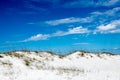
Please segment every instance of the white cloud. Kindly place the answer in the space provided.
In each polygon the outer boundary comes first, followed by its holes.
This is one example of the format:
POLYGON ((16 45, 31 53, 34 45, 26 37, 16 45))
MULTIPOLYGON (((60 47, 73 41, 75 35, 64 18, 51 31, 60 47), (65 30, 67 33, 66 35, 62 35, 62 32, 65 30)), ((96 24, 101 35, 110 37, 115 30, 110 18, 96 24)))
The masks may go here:
POLYGON ((110 24, 103 25, 103 24, 95 28, 97 29, 93 30, 92 31, 87 28, 85 28, 81 26, 76 27, 72 28, 70 28, 66 31, 58 31, 54 33, 50 34, 39 34, 32 36, 29 38, 22 41, 21 42, 33 41, 44 40, 45 40, 52 37, 63 36, 75 34, 87 34, 91 32, 95 33, 93 34, 100 33, 104 34, 107 33, 120 33, 120 20, 115 20, 109 23, 110 24))
POLYGON ((93 33, 96 34, 97 32, 104 33, 120 33, 119 31, 120 27, 120 20, 114 20, 119 17, 120 17, 120 12, 119 14, 120 10, 120 7, 115 7, 115 8, 108 10, 104 12, 93 12, 91 13, 91 17, 93 17, 94 21, 97 22, 97 26, 95 30, 93 30, 93 33))
MULTIPOLYGON (((45 40, 50 38, 53 37, 63 36, 75 34, 87 34, 93 32, 94 34, 99 33, 103 33, 101 34, 108 33, 120 33, 120 20, 115 20, 110 23, 105 25, 101 25, 99 26, 94 30, 92 30, 92 31, 87 28, 85 28, 81 26, 76 27, 72 28, 70 28, 66 31, 58 31, 54 33, 50 34, 39 34, 32 36, 29 38, 22 41, 21 42, 36 41, 41 40, 45 40)), ((85 44, 87 43, 82 43, 85 44)))
POLYGON ((38 24, 42 26, 56 26, 62 24, 67 24, 69 28, 70 27, 74 27, 75 26, 71 26, 75 24, 76 26, 76 23, 81 24, 85 25, 83 24, 88 23, 92 25, 86 25, 89 27, 95 27, 101 24, 103 24, 109 21, 114 20, 119 17, 120 17, 120 12, 119 14, 120 8, 120 7, 116 7, 114 8, 113 8, 109 10, 102 12, 97 11, 95 12, 90 13, 89 16, 81 18, 79 17, 71 17, 65 18, 54 20, 43 21, 36 23, 28 23, 31 24, 37 24, 38 26, 38 24))
POLYGON ((89 33, 91 31, 86 28, 81 27, 83 26, 78 26, 80 27, 70 28, 66 31, 58 31, 54 33, 50 34, 39 34, 32 36, 29 38, 22 41, 21 42, 35 41, 41 40, 45 40, 52 37, 63 36, 74 34, 82 34, 89 33))
POLYGON ((63 5, 63 7, 67 8, 76 7, 97 7, 106 6, 104 7, 114 6, 120 3, 120 0, 74 0, 70 2, 63 5))
POLYGON ((67 18, 55 20, 45 21, 46 24, 53 25, 53 26, 61 24, 76 23, 76 22, 83 23, 88 23, 92 21, 93 20, 89 17, 84 18, 80 18, 70 17, 71 18, 67 18))
POLYGON ((120 29, 117 29, 115 30, 108 31, 111 33, 120 33, 120 29))
POLYGON ((92 24, 95 24, 92 26, 96 25, 97 26, 101 24, 106 24, 106 22, 109 22, 113 20, 118 19, 120 16, 120 7, 117 7, 103 12, 95 11, 97 12, 93 12, 92 11, 91 16, 93 20, 92 24))
POLYGON ((68 30, 67 34, 78 34, 89 33, 91 31, 86 28, 84 28, 81 26, 78 27, 72 28, 68 30))
POLYGON ((105 3, 101 5, 107 6, 111 6, 117 4, 119 2, 120 2, 119 0, 110 0, 105 2, 103 2, 105 3))
POLYGON ((49 38, 51 36, 48 34, 39 34, 32 36, 29 38, 21 42, 35 41, 41 40, 45 40, 49 38))
MULTIPOLYGON (((107 6, 107 7, 116 5, 120 3, 120 0, 66 0, 68 1, 60 0, 42 0, 49 3, 53 3, 52 4, 50 7, 58 7, 56 8, 61 7, 65 8, 78 7, 96 7, 107 6), (62 5, 61 3, 62 1, 62 5)), ((33 1, 37 3, 40 3, 42 1, 40 0, 25 0, 24 3, 28 5, 24 7, 27 7, 32 8, 32 6, 34 10, 34 8, 38 8, 38 6, 36 6, 29 2, 33 1)))
POLYGON ((107 24, 109 25, 101 25, 97 27, 99 29, 97 30, 104 31, 114 29, 116 28, 116 25, 112 24, 107 24))
POLYGON ((120 20, 115 20, 110 23, 106 25, 101 25, 97 27, 97 29, 93 32, 96 33, 98 32, 103 33, 120 33, 120 20))
POLYGON ((69 30, 65 32, 63 31, 58 31, 52 35, 56 36, 63 36, 73 34, 80 34, 89 33, 91 31, 86 28, 84 28, 81 26, 78 27, 72 28, 67 29, 69 30))
POLYGON ((113 16, 118 12, 120 11, 120 7, 116 7, 116 8, 111 9, 104 12, 100 12, 98 11, 90 13, 93 15, 99 15, 100 17, 100 15, 113 16))
POLYGON ((118 12, 120 11, 120 7, 115 7, 117 8, 114 8, 111 10, 106 11, 104 14, 113 16, 114 15, 118 12))
POLYGON ((54 36, 65 36, 66 34, 66 32, 62 31, 58 31, 52 34, 54 36))

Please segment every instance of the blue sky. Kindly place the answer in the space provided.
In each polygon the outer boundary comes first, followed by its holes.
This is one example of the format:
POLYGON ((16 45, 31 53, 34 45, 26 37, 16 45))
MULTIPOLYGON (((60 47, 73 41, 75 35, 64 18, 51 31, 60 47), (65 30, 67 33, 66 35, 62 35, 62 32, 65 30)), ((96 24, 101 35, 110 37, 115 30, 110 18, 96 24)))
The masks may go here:
POLYGON ((64 53, 66 53, 73 50, 80 50, 95 51, 99 52, 100 51, 108 51, 114 53, 120 53, 120 0, 0 0, 0 51, 15 50, 23 49, 40 50, 47 50, 59 52, 64 53))

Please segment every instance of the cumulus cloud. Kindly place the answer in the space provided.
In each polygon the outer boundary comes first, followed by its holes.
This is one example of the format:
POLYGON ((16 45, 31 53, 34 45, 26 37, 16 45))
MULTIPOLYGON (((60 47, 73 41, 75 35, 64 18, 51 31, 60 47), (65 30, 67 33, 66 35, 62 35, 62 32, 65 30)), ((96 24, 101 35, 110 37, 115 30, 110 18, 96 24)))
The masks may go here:
POLYGON ((97 27, 97 29, 93 32, 96 33, 98 32, 103 33, 119 33, 120 31, 120 20, 115 20, 110 23, 105 25, 101 25, 97 27))
POLYGON ((64 36, 74 34, 82 34, 89 33, 91 31, 86 28, 81 27, 83 26, 78 26, 80 27, 70 28, 66 31, 58 31, 54 33, 50 34, 39 34, 32 36, 29 38, 22 41, 23 42, 34 41, 43 40, 47 40, 49 38, 53 37, 64 36))
POLYGON ((88 23, 92 22, 92 19, 89 17, 84 18, 80 18, 70 17, 71 18, 67 18, 55 20, 45 21, 45 23, 53 26, 61 24, 76 23, 88 23))

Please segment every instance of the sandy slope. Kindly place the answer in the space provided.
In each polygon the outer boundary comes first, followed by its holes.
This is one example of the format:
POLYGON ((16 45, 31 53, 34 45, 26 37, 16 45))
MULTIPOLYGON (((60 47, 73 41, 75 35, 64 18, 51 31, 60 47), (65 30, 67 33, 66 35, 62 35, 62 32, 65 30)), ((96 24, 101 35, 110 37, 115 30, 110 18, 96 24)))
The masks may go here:
POLYGON ((80 52, 79 51, 71 54, 63 57, 63 56, 54 55, 50 53, 44 52, 34 53, 36 52, 14 52, 7 54, 0 54, 0 80, 120 80, 120 55, 116 55, 104 54, 96 54, 80 52))

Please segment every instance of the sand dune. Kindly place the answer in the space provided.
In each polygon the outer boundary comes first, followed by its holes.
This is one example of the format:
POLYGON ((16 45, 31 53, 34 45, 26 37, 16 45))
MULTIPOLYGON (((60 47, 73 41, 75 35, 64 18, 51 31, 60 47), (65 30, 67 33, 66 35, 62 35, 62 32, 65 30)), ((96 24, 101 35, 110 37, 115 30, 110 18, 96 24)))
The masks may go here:
POLYGON ((4 54, 0 54, 0 80, 120 80, 120 55, 114 55, 105 53, 101 54, 86 53, 84 52, 77 51, 71 54, 65 56, 59 55, 55 55, 48 52, 30 52, 16 51, 18 52, 13 52, 4 54))

